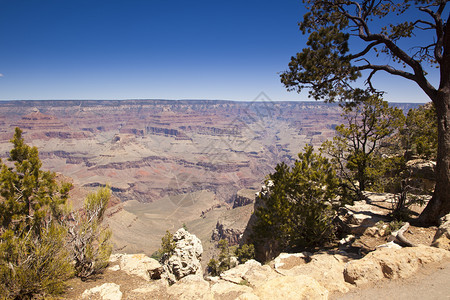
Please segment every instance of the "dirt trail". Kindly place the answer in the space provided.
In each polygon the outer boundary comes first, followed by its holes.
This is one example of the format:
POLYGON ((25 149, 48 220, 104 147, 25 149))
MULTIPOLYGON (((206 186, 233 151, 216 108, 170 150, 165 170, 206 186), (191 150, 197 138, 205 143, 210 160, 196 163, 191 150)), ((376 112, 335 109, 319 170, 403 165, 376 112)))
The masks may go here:
POLYGON ((329 298, 332 300, 341 300, 363 299, 367 300, 374 299, 393 299, 400 300, 425 299, 429 300, 436 299, 450 299, 450 260, 437 264, 430 264, 420 269, 415 276, 406 279, 384 280, 373 284, 373 285, 355 289, 346 294, 334 294, 329 298))

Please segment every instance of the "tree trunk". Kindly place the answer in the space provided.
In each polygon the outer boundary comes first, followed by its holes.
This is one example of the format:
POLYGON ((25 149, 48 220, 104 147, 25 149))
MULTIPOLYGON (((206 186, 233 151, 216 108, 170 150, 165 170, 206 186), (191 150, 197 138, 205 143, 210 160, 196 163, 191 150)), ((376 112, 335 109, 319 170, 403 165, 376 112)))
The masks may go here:
POLYGON ((436 180, 435 190, 432 198, 422 213, 419 217, 418 222, 425 224, 437 224, 440 217, 450 213, 450 84, 448 88, 440 89, 436 97, 433 101, 435 105, 438 121, 438 140, 437 163, 435 172, 436 180))

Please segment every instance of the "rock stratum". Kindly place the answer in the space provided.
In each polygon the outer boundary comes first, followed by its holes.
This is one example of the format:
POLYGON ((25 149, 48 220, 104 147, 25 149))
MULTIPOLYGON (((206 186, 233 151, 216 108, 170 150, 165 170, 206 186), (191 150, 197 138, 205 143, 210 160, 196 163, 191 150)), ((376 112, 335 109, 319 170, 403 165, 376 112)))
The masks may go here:
POLYGON ((136 101, 0 101, 0 153, 3 158, 10 148, 9 142, 16 126, 22 128, 26 142, 38 147, 44 167, 73 178, 76 184, 89 188, 109 183, 115 195, 123 201, 134 200, 141 202, 154 202, 171 195, 207 190, 214 192, 221 201, 232 201, 231 197, 240 189, 258 186, 264 178, 279 161, 291 161, 305 144, 319 145, 334 134, 334 127, 340 122, 340 110, 337 105, 309 102, 260 102, 143 100, 136 101))

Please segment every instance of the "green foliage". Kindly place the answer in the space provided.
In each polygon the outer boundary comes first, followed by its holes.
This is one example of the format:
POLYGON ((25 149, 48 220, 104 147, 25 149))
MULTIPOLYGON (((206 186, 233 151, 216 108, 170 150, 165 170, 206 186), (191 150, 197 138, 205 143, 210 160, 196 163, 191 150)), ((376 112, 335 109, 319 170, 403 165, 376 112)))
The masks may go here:
POLYGON ((158 261, 161 261, 162 257, 162 255, 159 250, 155 251, 151 254, 151 256, 150 257, 158 261))
POLYGON ((410 152, 413 155, 427 159, 436 159, 438 139, 437 128, 437 121, 435 106, 431 102, 416 109, 410 109, 407 115, 405 128, 402 130, 400 135, 403 148, 410 152))
POLYGON ((255 244, 255 248, 266 243, 275 243, 280 251, 300 250, 306 247, 313 247, 322 245, 333 238, 334 228, 332 222, 335 212, 332 202, 337 198, 340 191, 339 181, 334 170, 328 160, 319 154, 313 153, 313 147, 306 146, 304 152, 298 154, 299 159, 295 161, 294 165, 291 169, 284 163, 278 164, 275 169, 275 173, 269 175, 266 185, 271 186, 268 194, 262 197, 263 203, 255 212, 257 219, 253 229, 252 243, 255 244))
POLYGON ((73 273, 73 269, 70 258, 70 254, 66 248, 65 239, 66 232, 62 226, 53 224, 46 228, 42 228, 39 236, 30 235, 22 236, 16 235, 13 231, 7 230, 1 237, 2 241, 0 244, 0 294, 9 299, 26 299, 36 297, 42 298, 46 296, 61 294, 66 288, 65 280, 69 279, 73 273))
POLYGON ((103 272, 108 265, 109 260, 112 250, 112 246, 110 242, 111 231, 102 225, 105 212, 111 196, 110 188, 104 187, 99 189, 96 193, 90 193, 85 200, 83 213, 75 216, 75 220, 69 230, 71 239, 70 243, 72 250, 73 258, 75 262, 75 275, 84 280, 89 277, 103 272))
POLYGON ((250 286, 250 284, 247 280, 243 279, 239 282, 239 285, 250 286))
POLYGON ((389 223, 388 222, 388 227, 386 229, 386 233, 384 234, 388 235, 400 229, 404 224, 404 222, 396 220, 393 221, 389 223))
POLYGON ((212 259, 208 262, 208 272, 213 276, 217 276, 221 274, 223 272, 230 269, 231 267, 231 259, 230 248, 227 240, 223 239, 218 242, 218 247, 220 250, 218 260, 212 259))
POLYGON ((161 242, 161 246, 159 250, 157 251, 159 252, 158 255, 159 257, 160 255, 161 259, 165 256, 169 256, 169 257, 173 254, 176 247, 176 244, 174 240, 173 239, 173 234, 171 234, 167 229, 166 232, 164 236, 162 237, 161 242))
POLYGON ((226 270, 230 269, 231 265, 230 257, 230 253, 228 241, 224 239, 223 239, 219 241, 218 246, 220 250, 219 257, 219 266, 218 268, 220 273, 226 270))
POLYGON ((218 267, 219 266, 219 262, 213 258, 208 262, 207 267, 208 273, 212 275, 213 276, 219 276, 220 274, 218 267))
POLYGON ((388 172, 394 165, 394 159, 383 157, 381 150, 386 139, 403 126, 405 118, 401 109, 390 107, 387 102, 375 95, 371 95, 363 92, 353 104, 344 106, 342 115, 346 123, 336 127, 336 135, 332 141, 328 141, 323 144, 321 150, 331 157, 340 177, 346 180, 348 184, 357 194, 361 195, 364 190, 369 189, 380 191, 382 188, 381 179, 384 173, 388 172))
POLYGON ((235 253, 239 261, 239 263, 244 263, 247 261, 255 258, 255 248, 253 244, 244 244, 237 248, 235 253))
POLYGON ((37 148, 26 145, 22 137, 22 131, 17 127, 12 142, 14 146, 10 153, 9 164, 1 163, 0 184, 0 291, 3 296, 11 299, 41 297, 58 294, 64 291, 65 285, 64 281, 72 275, 73 271, 69 254, 66 248, 66 229, 63 225, 67 210, 66 203, 70 187, 67 183, 59 186, 56 182, 54 173, 42 171, 37 148))

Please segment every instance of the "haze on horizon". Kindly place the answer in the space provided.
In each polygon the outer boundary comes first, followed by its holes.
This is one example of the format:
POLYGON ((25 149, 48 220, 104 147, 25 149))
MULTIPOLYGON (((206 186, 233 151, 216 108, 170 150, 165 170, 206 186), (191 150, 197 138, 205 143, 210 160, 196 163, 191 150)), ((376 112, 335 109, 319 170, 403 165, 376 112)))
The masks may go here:
MULTIPOLYGON (((5 0, 0 3, 0 70, 0 100, 45 100, 74 99, 79 100, 102 99, 187 99, 254 100, 263 92, 273 101, 310 100, 305 93, 287 92, 279 80, 279 73, 287 69, 290 57, 305 47, 306 37, 302 36, 297 25, 306 11, 300 0, 287 0, 282 2, 262 0, 216 2, 201 0, 193 2, 180 1, 110 0, 72 0, 24 1, 5 0)), ((374 82, 387 92, 385 99, 392 102, 429 102, 428 98, 413 82, 379 73, 374 82)))

